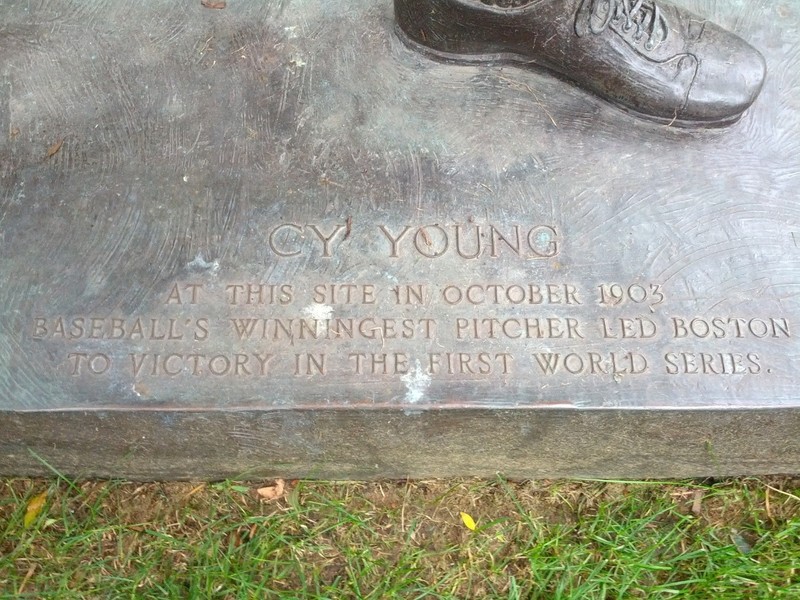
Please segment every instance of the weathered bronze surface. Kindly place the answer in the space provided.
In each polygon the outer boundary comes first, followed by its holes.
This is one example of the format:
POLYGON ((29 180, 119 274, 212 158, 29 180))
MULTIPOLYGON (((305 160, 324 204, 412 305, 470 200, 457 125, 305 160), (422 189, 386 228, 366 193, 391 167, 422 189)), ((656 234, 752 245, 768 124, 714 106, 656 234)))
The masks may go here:
POLYGON ((243 476, 386 477, 454 475, 654 477, 795 471, 800 463, 800 379, 798 375, 800 188, 800 4, 681 1, 761 50, 770 69, 760 97, 738 123, 721 130, 681 130, 632 118, 609 103, 547 73, 506 66, 458 66, 432 61, 398 39, 389 0, 237 0, 221 11, 172 0, 125 3, 0 1, 0 474, 48 473, 51 467, 72 475, 162 478, 243 476))

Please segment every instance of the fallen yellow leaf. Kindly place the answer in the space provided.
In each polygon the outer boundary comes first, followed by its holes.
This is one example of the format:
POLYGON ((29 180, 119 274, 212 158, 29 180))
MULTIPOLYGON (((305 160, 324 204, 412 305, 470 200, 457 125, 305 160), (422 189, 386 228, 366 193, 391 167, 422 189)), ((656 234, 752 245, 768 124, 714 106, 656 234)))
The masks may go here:
POLYGON ((474 531, 476 530, 476 523, 472 516, 462 511, 460 514, 462 520, 464 524, 469 530, 474 531))
POLYGON ((44 507, 47 497, 47 491, 45 491, 30 500, 27 506, 23 521, 24 528, 30 528, 36 520, 44 507))

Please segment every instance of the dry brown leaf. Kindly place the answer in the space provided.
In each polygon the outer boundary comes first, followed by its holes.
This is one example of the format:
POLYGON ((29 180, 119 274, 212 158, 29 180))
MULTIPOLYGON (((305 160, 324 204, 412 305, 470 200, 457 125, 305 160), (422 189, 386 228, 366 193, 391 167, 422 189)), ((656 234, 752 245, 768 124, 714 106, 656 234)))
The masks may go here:
POLYGON ((284 479, 276 479, 273 485, 260 488, 257 491, 260 498, 269 501, 275 500, 284 497, 286 488, 284 479))
POLYGON ((23 593, 27 584, 33 575, 36 569, 37 565, 35 562, 29 569, 24 578, 17 591, 17 596, 22 596, 23 593))
POLYGON ((62 147, 64 142, 64 138, 59 138, 49 146, 47 150, 46 157, 48 159, 52 157, 60 151, 62 147))
POLYGON ((225 9, 227 4, 225 0, 201 0, 201 5, 206 8, 213 9, 225 9))
POLYGON ((693 501, 691 510, 694 515, 699 516, 702 514, 702 503, 704 495, 704 490, 695 490, 693 497, 693 501))
POLYGON ((203 484, 198 485, 191 490, 186 494, 186 498, 189 498, 201 491, 205 489, 207 487, 205 483, 201 483, 203 484))

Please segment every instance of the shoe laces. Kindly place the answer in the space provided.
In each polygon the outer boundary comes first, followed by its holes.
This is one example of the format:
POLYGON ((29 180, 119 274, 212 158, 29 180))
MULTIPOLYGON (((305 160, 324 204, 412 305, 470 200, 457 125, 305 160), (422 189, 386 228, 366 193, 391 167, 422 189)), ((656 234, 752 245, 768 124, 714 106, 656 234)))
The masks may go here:
POLYGON ((625 33, 630 33, 635 27, 636 31, 633 36, 635 41, 641 40, 645 34, 649 37, 644 45, 647 50, 652 50, 661 43, 666 40, 669 29, 667 21, 655 0, 592 0, 592 7, 591 14, 602 21, 598 27, 594 19, 590 19, 590 29, 595 34, 599 34, 606 30, 611 23, 624 19, 622 28, 625 33))

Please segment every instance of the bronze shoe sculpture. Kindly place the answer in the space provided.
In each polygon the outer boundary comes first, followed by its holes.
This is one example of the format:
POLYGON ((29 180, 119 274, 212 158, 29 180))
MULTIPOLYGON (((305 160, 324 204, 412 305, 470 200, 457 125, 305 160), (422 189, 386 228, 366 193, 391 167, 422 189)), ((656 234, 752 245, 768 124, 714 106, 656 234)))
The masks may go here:
POLYGON ((718 127, 735 123, 755 100, 760 92, 766 75, 766 64, 761 54, 738 36, 686 10, 660 0, 394 0, 399 33, 408 44, 435 57, 449 61, 533 65, 550 71, 634 114, 653 121, 684 127, 718 127))

